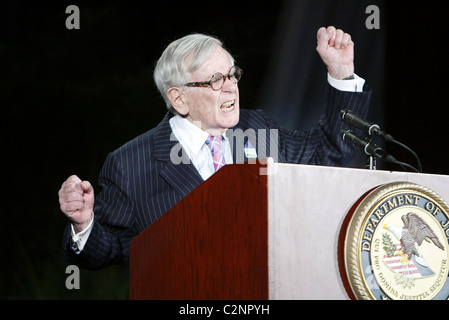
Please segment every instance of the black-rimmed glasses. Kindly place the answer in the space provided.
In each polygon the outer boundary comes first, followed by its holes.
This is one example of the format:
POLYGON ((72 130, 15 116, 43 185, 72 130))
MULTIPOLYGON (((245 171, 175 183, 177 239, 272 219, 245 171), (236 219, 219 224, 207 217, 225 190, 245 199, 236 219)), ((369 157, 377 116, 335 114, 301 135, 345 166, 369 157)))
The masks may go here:
POLYGON ((184 86, 193 87, 210 87, 215 91, 221 90, 225 82, 228 78, 231 82, 236 83, 239 81, 243 73, 243 70, 237 66, 232 66, 228 73, 229 74, 224 75, 220 73, 219 72, 214 74, 209 81, 201 82, 191 82, 184 84, 184 86))

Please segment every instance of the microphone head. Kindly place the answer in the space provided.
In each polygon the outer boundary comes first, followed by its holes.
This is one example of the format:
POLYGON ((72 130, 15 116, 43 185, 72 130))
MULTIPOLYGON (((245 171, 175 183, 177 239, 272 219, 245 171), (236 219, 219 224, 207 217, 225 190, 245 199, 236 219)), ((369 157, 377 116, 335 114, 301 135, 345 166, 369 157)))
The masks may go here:
POLYGON ((351 130, 347 129, 345 130, 344 128, 342 131, 341 129, 340 136, 342 139, 343 140, 345 140, 347 134, 351 132, 351 130))
POLYGON ((348 138, 347 135, 351 133, 352 133, 352 131, 347 129, 345 130, 341 130, 340 135, 340 137, 343 141, 348 142, 348 138))
POLYGON ((373 123, 369 122, 350 110, 346 109, 345 110, 341 110, 340 115, 341 119, 345 122, 359 129, 366 131, 368 131, 373 124, 373 123))
POLYGON ((351 111, 347 109, 343 109, 341 110, 340 111, 340 119, 343 120, 344 120, 347 113, 351 111))
POLYGON ((353 144, 356 142, 365 140, 359 136, 352 131, 353 130, 345 129, 347 130, 342 130, 340 133, 340 135, 343 141, 353 144))

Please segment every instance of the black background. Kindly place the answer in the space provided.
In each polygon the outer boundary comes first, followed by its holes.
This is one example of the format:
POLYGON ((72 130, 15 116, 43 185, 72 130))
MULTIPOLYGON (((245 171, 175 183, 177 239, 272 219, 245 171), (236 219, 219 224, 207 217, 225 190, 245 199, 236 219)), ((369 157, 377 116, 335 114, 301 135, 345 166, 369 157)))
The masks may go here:
MULTIPOLYGON (((192 32, 202 32, 220 37, 246 73, 239 85, 242 108, 264 107, 264 98, 269 90, 274 56, 278 48, 281 20, 292 1, 251 2, 235 1, 156 2, 120 1, 41 1, 31 2, 7 0, 1 4, 1 29, 0 50, 2 58, 0 96, 2 109, 3 151, 3 194, 1 203, 0 244, 2 251, 0 275, 0 299, 126 299, 128 295, 128 266, 115 266, 96 272, 81 270, 81 290, 68 290, 65 286, 67 261, 62 257, 62 231, 67 221, 59 209, 57 193, 63 181, 73 173, 92 182, 98 193, 98 175, 106 155, 125 142, 155 126, 167 111, 152 81, 152 73, 155 62, 170 41, 192 32), (72 3, 80 7, 80 30, 67 30, 65 8, 72 3)), ((446 78, 448 73, 447 36, 443 2, 418 5, 403 1, 372 1, 341 0, 332 2, 335 8, 322 8, 329 11, 329 25, 341 21, 352 21, 345 30, 351 34, 361 30, 376 39, 381 37, 384 44, 384 64, 372 66, 357 52, 370 52, 370 42, 354 38, 356 45, 356 70, 375 90, 371 116, 381 120, 384 129, 418 153, 425 173, 449 174, 447 163, 447 99, 446 78), (362 10, 371 3, 379 5, 381 16, 381 29, 367 31, 364 24, 367 14, 361 12, 357 21, 337 10, 339 6, 358 6, 362 10), (368 67, 357 68, 357 62, 368 67), (378 79, 381 78, 370 84, 370 77, 378 79)), ((409 154, 393 146, 386 145, 399 159, 414 164, 409 154)), ((312 81, 325 83, 325 67, 319 66, 312 81)), ((314 49, 315 30, 308 45, 314 49)), ((394 166, 383 166, 390 170, 400 170, 394 166)), ((320 59, 314 51, 315 63, 320 59)))

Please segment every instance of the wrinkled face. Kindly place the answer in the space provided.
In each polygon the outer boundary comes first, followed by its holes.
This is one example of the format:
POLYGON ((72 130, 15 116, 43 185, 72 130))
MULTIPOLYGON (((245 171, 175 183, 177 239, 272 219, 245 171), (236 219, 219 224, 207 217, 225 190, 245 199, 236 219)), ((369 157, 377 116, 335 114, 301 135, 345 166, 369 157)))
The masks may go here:
MULTIPOLYGON (((183 89, 183 100, 186 107, 182 113, 191 122, 213 135, 222 134, 227 129, 236 125, 239 120, 239 98, 238 83, 226 79, 221 90, 215 91, 209 87, 190 87, 183 89)), ((227 75, 232 66, 229 54, 222 48, 217 46, 212 53, 199 69, 192 73, 190 82, 198 82, 209 81, 214 74, 218 72, 227 75)))

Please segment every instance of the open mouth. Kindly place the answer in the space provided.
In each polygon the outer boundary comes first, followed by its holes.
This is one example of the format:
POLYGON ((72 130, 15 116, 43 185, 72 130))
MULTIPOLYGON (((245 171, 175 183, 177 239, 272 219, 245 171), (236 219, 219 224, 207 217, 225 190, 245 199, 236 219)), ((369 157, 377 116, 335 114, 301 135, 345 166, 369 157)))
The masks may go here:
POLYGON ((232 100, 228 101, 224 103, 220 106, 220 108, 222 111, 229 112, 233 110, 235 106, 235 100, 232 100))

